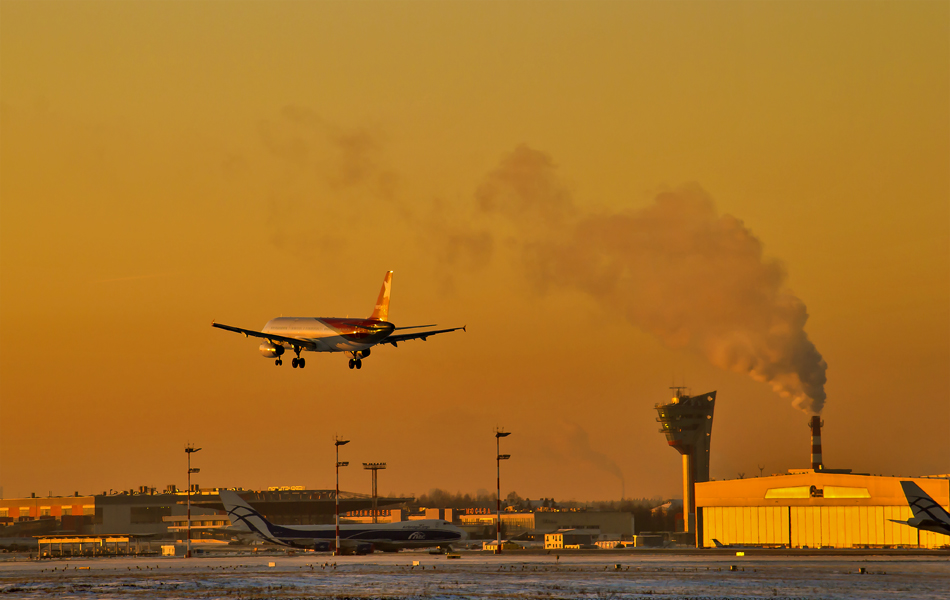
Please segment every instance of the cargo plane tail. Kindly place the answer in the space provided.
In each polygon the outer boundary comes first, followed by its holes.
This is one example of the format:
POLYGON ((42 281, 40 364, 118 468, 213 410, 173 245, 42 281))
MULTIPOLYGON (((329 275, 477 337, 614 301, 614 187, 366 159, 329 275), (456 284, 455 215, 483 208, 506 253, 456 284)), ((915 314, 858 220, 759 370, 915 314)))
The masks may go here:
POLYGON ((950 536, 950 514, 927 494, 915 483, 911 481, 901 481, 901 486, 909 505, 913 512, 913 517, 907 521, 903 521, 891 519, 891 521, 907 525, 922 530, 930 531, 950 536))

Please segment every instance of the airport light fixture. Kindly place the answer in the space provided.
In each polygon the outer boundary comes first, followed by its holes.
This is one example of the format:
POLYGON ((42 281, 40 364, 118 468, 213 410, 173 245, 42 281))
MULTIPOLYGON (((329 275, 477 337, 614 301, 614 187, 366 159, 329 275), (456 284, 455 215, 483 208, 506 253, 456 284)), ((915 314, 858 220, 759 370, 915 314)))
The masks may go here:
POLYGON ((336 463, 336 482, 335 505, 335 540, 334 555, 340 556, 340 535, 339 512, 339 468, 348 466, 349 462, 341 462, 339 459, 339 447, 347 444, 351 441, 335 437, 336 463))
POLYGON ((190 558, 192 556, 191 551, 191 517, 190 506, 191 484, 191 474, 200 472, 200 469, 191 467, 191 456, 192 454, 201 450, 201 448, 195 448, 189 443, 185 448, 188 463, 187 492, 187 530, 186 553, 186 558, 190 558))
POLYGON ((372 471, 372 491, 373 523, 377 524, 377 476, 378 478, 377 471, 386 469, 386 463, 363 463, 363 469, 372 471))
POLYGON ((496 441, 496 468, 497 472, 496 523, 496 553, 501 553, 502 551, 500 536, 501 527, 500 508, 500 461, 510 459, 510 455, 500 453, 500 439, 509 436, 511 432, 506 432, 502 429, 496 429, 495 433, 496 441))

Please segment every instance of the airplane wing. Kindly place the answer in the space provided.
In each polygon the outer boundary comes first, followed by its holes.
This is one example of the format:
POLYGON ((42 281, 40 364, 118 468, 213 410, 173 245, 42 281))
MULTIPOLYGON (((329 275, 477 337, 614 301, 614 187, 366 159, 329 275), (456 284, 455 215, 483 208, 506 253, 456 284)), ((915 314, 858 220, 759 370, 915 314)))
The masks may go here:
POLYGON ((416 339, 421 339, 425 342, 428 336, 444 333, 460 330, 467 331, 467 326, 438 330, 420 332, 408 334, 391 335, 382 341, 381 344, 388 343, 395 347, 400 342, 416 339))
POLYGON ((283 336, 270 333, 266 333, 253 330, 249 330, 212 322, 212 326, 218 328, 250 336, 262 338, 274 342, 281 342, 286 343, 303 348, 313 350, 317 347, 312 341, 296 338, 283 336))

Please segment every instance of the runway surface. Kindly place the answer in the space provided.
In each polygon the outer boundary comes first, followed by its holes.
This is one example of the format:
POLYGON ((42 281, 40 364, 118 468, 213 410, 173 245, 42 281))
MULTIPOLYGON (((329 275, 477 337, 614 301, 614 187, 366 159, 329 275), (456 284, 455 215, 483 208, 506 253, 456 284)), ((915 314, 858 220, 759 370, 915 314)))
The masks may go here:
POLYGON ((204 558, 112 558, 30 561, 0 561, 0 594, 3 598, 112 599, 155 598, 302 599, 306 598, 467 599, 515 598, 538 599, 579 598, 606 599, 751 599, 755 598, 874 599, 950 598, 950 556, 728 556, 607 554, 563 555, 491 555, 464 551, 459 560, 418 552, 406 553, 335 557, 323 553, 291 556, 223 556, 204 558))

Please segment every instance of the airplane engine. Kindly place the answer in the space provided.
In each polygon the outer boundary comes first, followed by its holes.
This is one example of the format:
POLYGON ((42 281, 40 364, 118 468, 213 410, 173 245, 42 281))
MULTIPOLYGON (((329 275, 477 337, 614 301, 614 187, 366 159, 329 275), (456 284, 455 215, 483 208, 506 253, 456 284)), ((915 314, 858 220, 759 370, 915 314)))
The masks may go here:
POLYGON ((285 352, 285 348, 282 346, 273 344, 268 341, 263 341, 259 347, 259 350, 263 356, 270 358, 276 358, 281 356, 285 352))
POLYGON ((358 555, 363 555, 372 554, 374 551, 374 545, 371 543, 361 543, 356 546, 354 553, 358 555))

